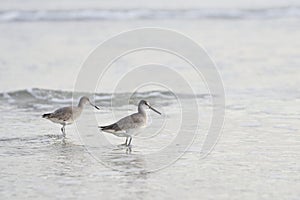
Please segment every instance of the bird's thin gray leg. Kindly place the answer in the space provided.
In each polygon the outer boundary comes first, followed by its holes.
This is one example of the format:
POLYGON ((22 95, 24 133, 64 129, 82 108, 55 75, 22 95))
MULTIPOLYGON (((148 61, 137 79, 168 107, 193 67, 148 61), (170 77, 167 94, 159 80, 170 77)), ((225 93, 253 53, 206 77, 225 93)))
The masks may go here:
POLYGON ((131 148, 130 146, 126 148, 126 154, 131 154, 132 149, 131 148))
POLYGON ((130 146, 132 139, 132 137, 129 137, 129 141, 127 146, 130 146))
POLYGON ((125 141, 124 145, 127 146, 128 138, 129 137, 126 137, 126 141, 125 141))
POLYGON ((62 126, 61 130, 63 134, 63 138, 64 137, 66 136, 65 131, 65 125, 63 125, 63 128, 62 126))
POLYGON ((119 146, 127 146, 128 138, 127 136, 126 139, 125 143, 118 145, 119 146))
POLYGON ((64 135, 63 134, 64 138, 66 136, 65 127, 65 125, 63 129, 64 135))

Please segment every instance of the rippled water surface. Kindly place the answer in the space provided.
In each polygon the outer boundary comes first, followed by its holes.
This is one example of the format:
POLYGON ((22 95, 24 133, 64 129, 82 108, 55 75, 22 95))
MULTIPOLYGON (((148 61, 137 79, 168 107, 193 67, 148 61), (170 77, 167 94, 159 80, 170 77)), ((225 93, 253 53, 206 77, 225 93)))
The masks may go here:
MULTIPOLYGON (((201 115, 201 130, 193 144, 178 161, 155 173, 143 173, 149 164, 144 153, 154 151, 160 144, 164 145, 170 143, 170 136, 160 137, 159 141, 154 140, 150 142, 142 138, 134 139, 131 154, 122 148, 116 146, 124 141, 109 135, 104 136, 114 145, 110 146, 91 146, 83 143, 74 125, 67 127, 67 139, 62 139, 59 127, 41 118, 41 113, 62 106, 69 104, 70 98, 61 102, 46 100, 38 100, 33 96, 23 104, 11 97, 1 98, 1 128, 0 153, 2 161, 1 168, 1 196, 12 198, 60 198, 64 199, 75 198, 95 198, 103 196, 115 199, 122 198, 126 199, 139 198, 148 199, 166 197, 182 197, 197 198, 204 195, 208 198, 226 198, 232 196, 251 199, 259 197, 274 198, 280 195, 290 199, 298 197, 299 161, 299 108, 295 110, 295 105, 298 100, 293 98, 281 99, 275 96, 271 99, 264 95, 249 99, 249 94, 239 95, 238 100, 232 100, 236 97, 229 96, 232 103, 227 106, 226 123, 224 127, 223 134, 213 152, 206 159, 201 159, 200 153, 206 126, 209 122, 205 115, 201 115), (96 154, 96 158, 90 154, 91 148, 101 154, 96 154)), ((108 110, 103 110, 95 113, 101 119, 100 123, 107 123, 112 121, 108 110)), ((144 132, 151 134, 159 120, 153 113, 152 126, 144 132)), ((202 97, 197 100, 203 107, 209 106, 209 102, 202 97)), ((82 116, 90 116, 95 112, 91 109, 87 108, 82 116)), ((153 98, 156 107, 160 108, 163 101, 153 98)), ((102 134, 96 131, 92 136, 96 139, 102 134)), ((164 110, 172 109, 173 104, 169 104, 164 110)), ((133 104, 129 112, 133 112, 135 108, 133 104)), ((203 112, 209 114, 209 109, 203 109, 203 112)), ((31 94, 27 90, 19 93, 31 94)), ((97 105, 102 101, 96 101, 97 105)))

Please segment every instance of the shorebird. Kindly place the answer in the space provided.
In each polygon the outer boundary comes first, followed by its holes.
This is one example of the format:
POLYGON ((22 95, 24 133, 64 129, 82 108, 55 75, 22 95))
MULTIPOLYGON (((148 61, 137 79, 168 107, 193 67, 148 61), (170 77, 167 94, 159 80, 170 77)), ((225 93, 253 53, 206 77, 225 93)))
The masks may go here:
POLYGON ((143 100, 141 100, 138 105, 138 112, 131 115, 125 117, 114 123, 110 125, 104 126, 99 126, 99 127, 102 131, 114 134, 115 136, 122 137, 126 137, 126 140, 124 144, 121 145, 123 145, 130 146, 132 139, 132 135, 138 131, 140 129, 145 127, 147 123, 147 119, 146 108, 148 108, 161 115, 161 113, 152 107, 150 105, 147 101, 143 100))
POLYGON ((90 102, 89 98, 85 96, 84 96, 80 98, 79 105, 74 107, 72 106, 60 108, 55 111, 52 113, 43 114, 42 117, 47 119, 55 123, 61 124, 62 126, 61 130, 63 134, 64 138, 65 136, 65 126, 71 124, 80 116, 84 106, 85 105, 88 103, 94 107, 99 110, 100 108, 90 102))

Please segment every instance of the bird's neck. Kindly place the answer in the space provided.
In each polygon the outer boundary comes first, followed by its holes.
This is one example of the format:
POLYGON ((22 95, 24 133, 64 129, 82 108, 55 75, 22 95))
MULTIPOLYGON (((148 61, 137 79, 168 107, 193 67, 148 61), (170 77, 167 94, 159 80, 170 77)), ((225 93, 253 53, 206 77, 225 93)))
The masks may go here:
POLYGON ((138 113, 142 114, 146 116, 146 110, 141 106, 139 106, 138 109, 138 113))
POLYGON ((79 108, 83 108, 84 107, 84 103, 80 101, 78 105, 79 108))

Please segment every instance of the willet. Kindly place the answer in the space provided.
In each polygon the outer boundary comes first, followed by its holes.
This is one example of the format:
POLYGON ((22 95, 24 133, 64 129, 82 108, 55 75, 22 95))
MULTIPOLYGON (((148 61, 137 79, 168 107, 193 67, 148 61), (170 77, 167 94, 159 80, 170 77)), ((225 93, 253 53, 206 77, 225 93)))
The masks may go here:
POLYGON ((161 113, 152 107, 150 105, 147 101, 143 100, 142 99, 139 103, 138 108, 138 112, 131 115, 125 117, 114 123, 110 125, 104 126, 99 126, 99 128, 103 131, 114 134, 115 136, 122 137, 126 137, 126 141, 125 141, 124 145, 129 146, 130 146, 132 138, 132 135, 138 131, 140 129, 145 127, 147 123, 147 119, 146 108, 149 108, 157 113, 161 115, 161 113), (129 142, 128 140, 129 137, 129 142))
POLYGON ((50 120, 51 121, 62 125, 61 131, 62 131, 64 138, 65 136, 65 126, 71 124, 80 116, 83 109, 84 105, 88 103, 97 109, 101 109, 100 108, 90 102, 89 98, 85 96, 82 96, 80 100, 78 106, 72 107, 74 106, 65 107, 58 109, 52 113, 43 114, 42 117, 50 120))

